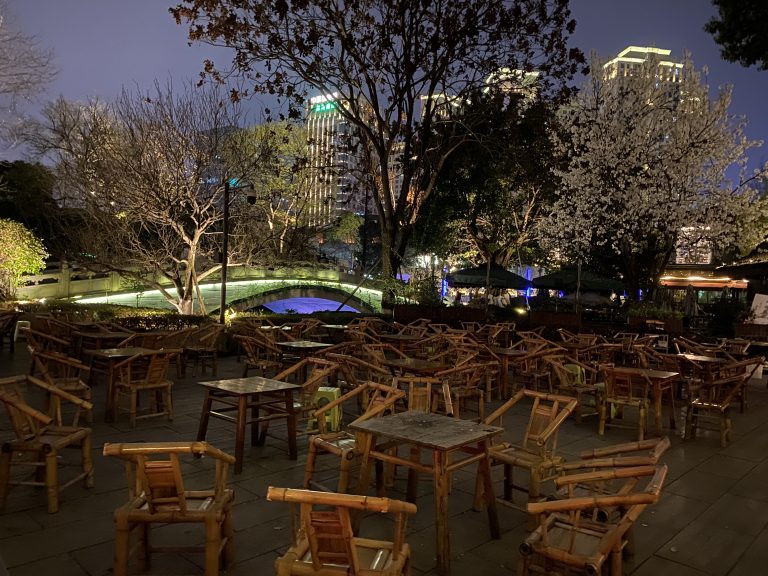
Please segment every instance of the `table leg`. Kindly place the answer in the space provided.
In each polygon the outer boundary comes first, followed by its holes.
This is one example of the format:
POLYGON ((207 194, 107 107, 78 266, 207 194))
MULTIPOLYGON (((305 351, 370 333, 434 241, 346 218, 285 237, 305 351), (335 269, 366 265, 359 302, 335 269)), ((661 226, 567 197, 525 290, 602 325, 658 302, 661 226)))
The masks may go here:
POLYGON ((499 396, 500 394, 500 400, 505 401, 508 399, 507 393, 509 382, 509 358, 503 354, 501 357, 501 378, 499 396))
POLYGON ((115 397, 114 376, 114 361, 108 361, 107 376, 107 382, 105 414, 105 422, 114 422, 116 415, 115 397))
POLYGON ((211 392, 208 389, 204 398, 200 421, 196 439, 198 441, 204 441, 207 433, 207 429, 210 417, 210 413, 212 402, 211 392))
POLYGON ((478 462, 478 472, 480 476, 483 488, 483 493, 485 497, 485 504, 492 538, 496 539, 500 539, 500 527, 495 496, 493 488, 489 450, 489 442, 483 441, 479 446, 486 456, 478 462))
POLYGON ((236 426, 236 437, 235 456, 236 460, 235 464, 234 473, 238 474, 242 472, 244 453, 245 428, 247 419, 247 409, 248 399, 247 395, 240 395, 238 399, 236 426))
POLYGON ((662 391, 661 384, 657 384, 654 388, 654 416, 657 434, 657 435, 661 436, 663 435, 662 412, 661 413, 662 405, 662 391))
POLYGON ((251 430, 251 446, 260 446, 264 445, 266 437, 266 433, 262 434, 262 428, 260 421, 259 422, 260 410, 258 404, 258 398, 257 396, 252 399, 250 420, 251 430))
POLYGON ((297 459, 297 436, 296 413, 293 404, 293 394, 292 390, 285 390, 285 408, 287 415, 287 429, 289 448, 289 457, 292 461, 297 459))
POLYGON ((436 521, 436 541, 437 571, 441 574, 450 574, 450 535, 448 523, 449 515, 448 505, 449 479, 447 468, 447 453, 442 450, 433 450, 433 459, 434 489, 436 521))

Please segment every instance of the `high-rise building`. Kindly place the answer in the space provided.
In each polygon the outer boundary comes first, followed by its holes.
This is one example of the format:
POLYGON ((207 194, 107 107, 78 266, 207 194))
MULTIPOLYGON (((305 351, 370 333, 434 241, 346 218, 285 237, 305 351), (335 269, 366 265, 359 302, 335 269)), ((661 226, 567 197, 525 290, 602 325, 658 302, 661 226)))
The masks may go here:
POLYGON ((614 58, 604 64, 605 75, 607 79, 631 76, 637 73, 648 60, 652 58, 656 60, 658 80, 679 83, 683 69, 683 64, 669 59, 672 50, 650 47, 629 46, 623 50, 614 58))
POLYGON ((308 208, 308 223, 316 226, 329 224, 341 210, 350 210, 350 196, 354 190, 354 167, 350 125, 340 112, 338 107, 343 106, 338 93, 310 97, 306 120, 306 125, 309 139, 310 185, 310 204, 308 208))

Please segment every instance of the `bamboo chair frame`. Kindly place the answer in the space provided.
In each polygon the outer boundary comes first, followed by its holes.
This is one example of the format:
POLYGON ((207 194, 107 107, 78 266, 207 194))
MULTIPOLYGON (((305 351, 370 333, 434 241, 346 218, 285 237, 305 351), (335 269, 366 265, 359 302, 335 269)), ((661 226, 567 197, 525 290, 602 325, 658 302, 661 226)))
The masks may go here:
POLYGON ((227 486, 229 469, 236 459, 205 442, 156 442, 152 443, 105 444, 103 450, 105 456, 116 457, 124 461, 128 483, 128 501, 114 512, 115 533, 114 576, 127 576, 130 558, 135 550, 131 546, 132 532, 138 536, 138 556, 140 570, 145 571, 150 567, 152 552, 205 552, 205 576, 218 576, 221 563, 225 566, 231 562, 234 556, 232 515, 231 510, 235 492, 227 486), (205 542, 202 546, 166 547, 151 546, 151 526, 170 523, 196 523, 205 525, 205 542), (215 461, 213 484, 210 488, 191 490, 185 488, 180 455, 210 458, 215 461))
POLYGON ((601 575, 605 566, 609 567, 611 576, 622 576, 622 552, 627 544, 627 536, 634 523, 647 506, 657 502, 667 473, 667 466, 653 466, 623 467, 562 476, 555 482, 568 493, 568 498, 544 502, 531 502, 527 507, 529 514, 539 517, 539 526, 523 542, 520 547, 521 556, 518 566, 518 576, 526 576, 531 573, 548 574, 565 572, 592 575, 601 575), (575 489, 595 482, 600 485, 613 480, 626 481, 631 488, 611 494, 590 496, 576 496, 575 489), (614 520, 606 520, 601 513, 607 508, 620 510, 619 517, 614 520), (640 491, 633 490, 637 482, 642 477, 650 478, 644 489, 640 491))
POLYGON ((328 576, 345 574, 351 576, 394 576, 410 574, 410 548, 405 540, 407 517, 416 512, 416 506, 411 503, 385 498, 311 491, 285 488, 268 487, 266 500, 286 502, 299 505, 298 528, 294 534, 293 543, 285 554, 274 562, 278 576, 307 576, 311 575, 328 576), (353 511, 372 512, 394 514, 392 539, 387 541, 354 536, 351 517, 353 511))
MULTIPOLYGON (((484 424, 501 426, 503 417, 510 409, 525 399, 532 401, 528 422, 522 438, 517 443, 503 442, 492 445, 490 449, 491 465, 504 465, 504 503, 514 506, 513 498, 514 490, 526 492, 528 502, 534 502, 541 498, 542 484, 558 475, 558 468, 565 459, 557 453, 557 435, 560 427, 576 408, 577 400, 569 396, 543 393, 521 388, 515 395, 484 419, 484 424), (514 483, 514 467, 522 468, 528 472, 529 480, 527 488, 514 483)), ((481 477, 478 473, 475 491, 475 508, 480 509, 483 498, 481 477)))
POLYGON ((14 438, 4 441, 0 450, 0 510, 4 507, 11 486, 21 485, 45 487, 48 513, 56 513, 59 509, 59 491, 81 480, 86 488, 93 487, 93 464, 91 454, 91 428, 64 425, 53 417, 38 410, 29 404, 25 398, 22 388, 39 388, 57 402, 68 402, 87 410, 93 408, 91 403, 34 377, 27 375, 0 379, 0 400, 5 406, 14 431, 14 438), (79 449, 81 456, 81 471, 64 482, 59 479, 59 459, 65 448, 79 449), (34 470, 33 480, 11 479, 12 466, 28 466, 34 470))
POLYGON ((310 437, 303 487, 307 489, 315 487, 328 491, 326 488, 313 480, 317 458, 324 454, 330 454, 339 458, 339 475, 336 492, 345 493, 349 486, 350 473, 352 465, 360 460, 362 449, 358 441, 358 434, 343 429, 337 432, 327 432, 325 414, 340 407, 352 400, 365 402, 365 409, 352 423, 362 422, 381 415, 388 411, 394 411, 394 404, 405 396, 405 392, 390 386, 372 382, 366 382, 357 386, 339 398, 316 410, 313 415, 318 420, 319 433, 310 437))

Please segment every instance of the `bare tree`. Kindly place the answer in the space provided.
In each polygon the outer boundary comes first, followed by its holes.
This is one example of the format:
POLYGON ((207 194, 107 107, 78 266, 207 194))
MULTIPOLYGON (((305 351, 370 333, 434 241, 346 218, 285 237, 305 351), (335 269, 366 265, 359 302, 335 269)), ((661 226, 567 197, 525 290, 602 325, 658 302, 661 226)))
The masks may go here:
MULTIPOLYGON (((431 192, 438 174, 455 147, 472 132, 465 128, 457 132, 448 128, 467 96, 489 83, 509 81, 497 72, 501 69, 540 70, 549 87, 560 88, 584 59, 579 51, 567 48, 567 37, 574 27, 566 0, 493 0, 425 2, 418 0, 340 2, 325 0, 286 3, 249 0, 185 0, 171 11, 177 21, 189 23, 189 39, 234 48, 234 68, 252 81, 253 90, 275 94, 301 104, 309 91, 333 97, 342 116, 351 124, 359 141, 360 162, 366 168, 373 183, 381 230, 383 272, 389 276, 398 270, 422 204, 431 192)), ((216 76, 222 74, 208 61, 206 70, 216 76)))
POLYGON ((158 290, 182 313, 191 313, 198 284, 220 270, 219 251, 221 232, 223 182, 242 171, 223 165, 222 156, 227 141, 238 127, 239 111, 217 86, 201 90, 189 85, 178 95, 170 85, 164 88, 157 85, 152 93, 142 94, 125 90, 112 106, 96 102, 80 104, 58 100, 44 110, 43 119, 30 134, 30 140, 38 152, 48 155, 56 166, 62 202, 80 211, 82 223, 70 231, 79 243, 85 263, 89 268, 113 271, 158 290))
POLYGON ((55 72, 52 62, 52 52, 39 46, 36 38, 24 34, 17 30, 10 16, 5 2, 0 2, 0 136, 8 142, 13 142, 20 117, 17 112, 18 103, 29 99, 41 91, 43 87, 53 79, 55 72))

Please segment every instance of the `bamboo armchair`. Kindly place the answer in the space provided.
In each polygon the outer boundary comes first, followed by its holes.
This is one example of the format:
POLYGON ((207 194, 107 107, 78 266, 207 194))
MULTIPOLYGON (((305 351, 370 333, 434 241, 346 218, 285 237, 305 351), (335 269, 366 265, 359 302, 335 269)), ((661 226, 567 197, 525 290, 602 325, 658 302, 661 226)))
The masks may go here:
POLYGON ((470 401, 477 402, 477 420, 482 421, 485 416, 485 400, 491 385, 491 380, 494 367, 486 363, 470 362, 457 365, 456 367, 441 371, 435 374, 435 378, 448 385, 448 390, 451 397, 454 416, 460 417, 460 413, 466 410, 470 401))
POLYGON ((249 370, 256 370, 258 374, 264 377, 269 377, 278 372, 284 367, 283 358, 283 352, 273 343, 268 338, 242 335, 237 335, 233 338, 237 341, 245 355, 243 370, 243 377, 247 377, 249 370))
POLYGON ((765 357, 755 357, 737 361, 733 361, 720 366, 718 373, 720 377, 744 375, 744 384, 738 394, 739 404, 739 409, 742 414, 745 410, 748 402, 748 383, 756 371, 758 367, 765 363, 765 357))
POLYGON ((345 429, 335 432, 327 430, 325 415, 350 403, 362 401, 366 404, 364 410, 353 422, 360 422, 379 416, 388 411, 393 411, 395 402, 404 397, 406 393, 390 386, 369 382, 365 382, 355 387, 339 398, 321 407, 313 413, 318 422, 319 433, 310 437, 303 487, 309 489, 315 487, 328 491, 325 487, 313 480, 315 474, 317 458, 324 454, 330 454, 339 458, 339 475, 336 491, 344 494, 348 490, 351 466, 362 457, 362 448, 358 443, 358 435, 345 429))
POLYGON ((124 461, 128 480, 128 501, 114 512, 115 535, 114 576, 127 576, 132 549, 131 545, 132 533, 136 533, 138 540, 138 557, 140 570, 145 571, 150 567, 152 552, 205 552, 205 576, 218 576, 220 564, 226 565, 233 560, 233 530, 231 509, 234 498, 234 491, 227 487, 229 468, 235 461, 234 457, 219 450, 205 442, 153 442, 155 443, 104 444, 103 455, 119 458, 124 461), (151 545, 150 537, 152 525, 191 523, 203 524, 205 528, 205 541, 203 546, 157 547, 151 545), (183 455, 208 457, 215 462, 213 482, 209 488, 190 490, 185 487, 181 459, 183 455))
POLYGON ((15 346, 15 335, 17 323, 19 317, 19 313, 14 311, 0 311, 0 349, 3 348, 5 340, 7 339, 9 346, 9 350, 13 353, 15 346))
POLYGON ((393 576, 410 574, 410 549, 405 540, 407 516, 416 513, 416 506, 411 503, 384 498, 269 487, 267 493, 267 500, 299 504, 298 527, 290 547, 286 553, 275 561, 275 571, 280 576, 298 575, 339 576, 393 576), (356 536, 353 531, 351 516, 352 511, 376 512, 394 514, 392 540, 380 540, 356 536))
MULTIPOLYGON (((576 408, 577 401, 574 397, 537 392, 521 388, 515 395, 484 419, 485 424, 501 426, 503 417, 508 411, 522 401, 527 400, 532 402, 527 425, 520 440, 514 443, 505 441, 491 446, 490 453, 492 465, 502 464, 504 468, 504 501, 512 505, 513 494, 514 490, 526 492, 528 501, 534 502, 541 498, 542 483, 559 475, 558 468, 565 459, 557 453, 557 439, 559 428, 576 408), (529 482, 527 487, 515 484, 513 475, 515 466, 528 471, 529 482)), ((482 482, 478 473, 475 492, 475 508, 479 509, 482 498, 482 482)))
POLYGON ((627 543, 627 535, 633 524, 648 505, 657 503, 667 472, 667 466, 655 466, 625 467, 560 477, 556 481, 557 485, 568 492, 567 498, 545 502, 530 502, 527 507, 529 514, 539 516, 539 527, 523 541, 520 547, 521 557, 518 564, 518 575, 567 573, 572 574, 599 575, 607 573, 603 569, 608 568, 611 576, 622 576, 622 552, 627 543), (628 481, 633 487, 639 479, 645 477, 650 478, 643 490, 617 490, 614 494, 579 497, 574 494, 575 487, 596 483, 601 486, 607 481, 628 481), (621 510, 617 519, 605 519, 602 513, 606 507, 621 510))
POLYGON ((32 376, 15 376, 0 379, 0 401, 4 404, 13 428, 14 437, 3 442, 0 451, 0 510, 4 507, 10 487, 16 485, 44 487, 46 491, 48 513, 56 513, 59 508, 59 494, 62 489, 82 480, 86 488, 93 487, 93 464, 91 454, 91 428, 64 425, 53 417, 38 410, 28 403, 24 395, 24 389, 38 389, 48 394, 58 402, 67 401, 88 410, 92 407, 91 403, 32 376), (59 480, 59 465, 65 463, 62 456, 66 448, 78 449, 81 455, 80 465, 81 471, 64 482, 59 480), (12 477, 12 467, 30 467, 34 470, 31 479, 12 477))
POLYGON ((129 414, 131 427, 135 427, 137 419, 166 415, 169 421, 173 419, 172 389, 173 381, 168 376, 168 370, 171 363, 176 357, 182 353, 182 349, 163 349, 153 351, 141 352, 117 363, 114 368, 114 375, 113 404, 116 419, 121 410, 129 414), (144 392, 149 392, 153 395, 152 400, 148 406, 139 413, 139 395, 144 392), (127 408, 121 408, 121 399, 127 399, 127 408))
POLYGON ((694 440, 700 428, 710 428, 719 432, 720 446, 725 447, 730 439, 732 430, 731 405, 741 397, 750 374, 744 371, 743 373, 727 376, 702 383, 696 394, 689 399, 686 413, 685 440, 694 440))
POLYGON ((574 412, 576 422, 581 423, 584 416, 589 415, 598 415, 598 409, 605 384, 599 381, 602 373, 599 369, 569 357, 552 356, 545 359, 552 369, 553 389, 556 394, 574 397, 577 401, 577 406, 574 412), (594 409, 591 413, 585 414, 584 409, 590 406, 594 409))
MULTIPOLYGON (((91 388, 88 384, 90 368, 78 360, 69 356, 35 351, 32 347, 28 346, 34 370, 30 375, 40 374, 41 378, 50 385, 54 386, 84 400, 90 404, 92 400, 91 388)), ((56 396, 49 396, 48 414, 60 422, 62 421, 62 405, 56 396)), ((78 427, 80 416, 84 413, 85 419, 89 424, 93 421, 91 409, 87 409, 80 405, 75 405, 71 424, 78 427)))
POLYGON ((647 419, 651 401, 650 396, 652 388, 652 384, 647 376, 618 373, 610 367, 606 367, 605 392, 602 396, 599 405, 599 414, 598 435, 604 435, 606 426, 623 427, 636 427, 638 431, 638 440, 644 440, 647 430, 647 419), (636 408, 638 412, 638 419, 636 424, 625 424, 618 421, 623 419, 623 412, 626 407, 636 408), (616 417, 611 416, 615 409, 616 417))
POLYGON ((196 329, 190 333, 189 338, 183 346, 183 352, 179 358, 181 365, 181 371, 182 375, 186 375, 187 366, 191 366, 194 375, 199 367, 202 373, 205 374, 206 368, 210 368, 213 376, 217 376, 218 366, 218 344, 219 338, 224 332, 224 325, 210 323, 196 329))

